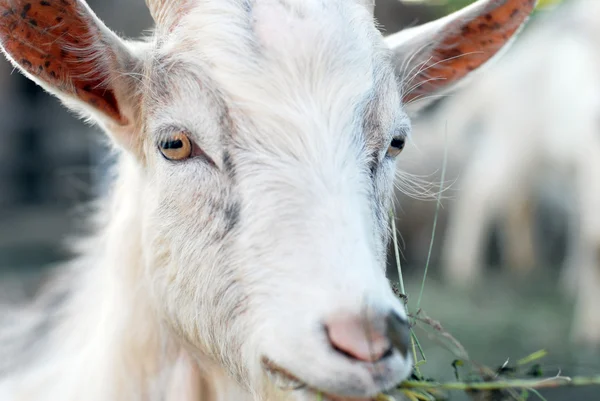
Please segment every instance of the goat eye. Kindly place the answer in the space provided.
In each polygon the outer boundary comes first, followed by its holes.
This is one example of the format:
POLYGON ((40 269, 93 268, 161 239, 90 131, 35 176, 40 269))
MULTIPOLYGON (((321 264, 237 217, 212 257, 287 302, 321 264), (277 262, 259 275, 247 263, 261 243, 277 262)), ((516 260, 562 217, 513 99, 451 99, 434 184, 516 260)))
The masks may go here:
POLYGON ((172 161, 180 161, 185 160, 191 157, 193 149, 192 143, 188 136, 183 133, 178 133, 173 135, 167 139, 160 142, 159 147, 160 151, 165 158, 172 161))
POLYGON ((390 157, 395 157, 399 155, 402 151, 404 149, 405 143, 405 138, 403 137, 396 137, 398 138, 393 138, 387 151, 387 156, 390 157))

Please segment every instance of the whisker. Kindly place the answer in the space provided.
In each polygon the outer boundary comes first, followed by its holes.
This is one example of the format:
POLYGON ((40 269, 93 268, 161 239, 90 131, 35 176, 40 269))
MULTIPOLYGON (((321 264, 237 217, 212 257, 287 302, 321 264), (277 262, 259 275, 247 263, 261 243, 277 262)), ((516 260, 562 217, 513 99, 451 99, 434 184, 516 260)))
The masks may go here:
POLYGON ((413 74, 404 78, 403 78, 402 82, 403 86, 408 85, 410 85, 417 76, 422 72, 422 68, 428 64, 432 59, 432 57, 429 57, 428 59, 416 64, 408 73, 412 73, 413 74), (416 68, 416 72, 413 73, 413 72, 416 68))
MULTIPOLYGON (((431 60, 433 56, 428 59, 422 63, 416 65, 411 71, 417 66, 419 66, 419 68, 408 80, 405 78, 402 80, 403 86, 410 85, 416 77, 427 72, 429 70, 445 62, 451 61, 456 59, 470 55, 479 54, 483 54, 483 52, 479 51, 470 52, 464 53, 451 57, 439 60, 432 64, 428 65, 426 64, 431 60)), ((427 80, 419 83, 417 87, 431 80, 445 79, 441 77, 432 77, 427 80)), ((409 89, 405 95, 409 94, 416 89, 414 86, 409 89)))
POLYGON ((404 96, 406 96, 410 94, 417 89, 426 84, 430 82, 441 80, 446 80, 446 78, 440 77, 436 77, 434 78, 430 78, 423 81, 421 81, 409 88, 408 88, 404 94, 404 96))
POLYGON ((405 106, 409 106, 419 101, 430 99, 433 99, 447 97, 451 96, 451 94, 446 94, 430 95, 426 95, 422 94, 424 95, 419 95, 406 103, 405 102, 405 106))

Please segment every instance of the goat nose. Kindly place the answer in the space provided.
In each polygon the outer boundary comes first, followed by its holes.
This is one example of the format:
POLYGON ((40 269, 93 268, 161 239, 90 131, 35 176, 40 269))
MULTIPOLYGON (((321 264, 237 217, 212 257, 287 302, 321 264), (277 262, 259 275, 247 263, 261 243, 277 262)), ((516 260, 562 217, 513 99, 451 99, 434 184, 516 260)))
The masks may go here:
POLYGON ((367 319, 365 315, 337 315, 326 322, 325 326, 329 342, 336 351, 353 359, 365 362, 376 362, 390 355, 395 346, 404 356, 408 350, 409 334, 409 328, 407 323, 394 312, 389 314, 367 319))
POLYGON ((403 357, 406 357, 409 351, 411 343, 411 330, 410 325, 407 320, 396 313, 392 311, 386 317, 386 334, 391 342, 393 347, 397 349, 403 357))

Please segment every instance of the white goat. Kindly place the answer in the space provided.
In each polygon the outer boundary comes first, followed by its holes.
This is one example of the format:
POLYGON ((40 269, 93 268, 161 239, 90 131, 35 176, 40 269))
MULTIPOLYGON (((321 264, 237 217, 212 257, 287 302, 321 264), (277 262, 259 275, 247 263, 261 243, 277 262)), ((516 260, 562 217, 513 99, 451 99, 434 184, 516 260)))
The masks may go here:
POLYGON ((473 284, 479 276, 487 230, 495 218, 501 218, 505 232, 506 262, 516 268, 530 268, 540 263, 534 252, 532 233, 533 218, 531 204, 537 182, 541 180, 557 183, 575 191, 579 213, 572 222, 570 246, 564 276, 577 299, 573 336, 577 342, 600 344, 600 224, 600 2, 593 0, 574 0, 540 17, 501 61, 442 104, 433 117, 415 122, 413 128, 417 145, 399 161, 399 167, 420 175, 441 166, 444 145, 448 145, 450 169, 449 181, 457 179, 448 195, 457 199, 447 204, 449 221, 441 257, 445 275, 450 282, 460 285, 473 284))
POLYGON ((147 0, 157 27, 149 41, 123 41, 106 28, 82 0, 0 0, 0 39, 4 51, 14 65, 71 108, 101 125, 119 149, 118 178, 96 227, 99 234, 87 243, 64 282, 40 300, 40 308, 21 315, 0 336, 0 399, 13 401, 224 400, 308 399, 319 391, 334 399, 370 397, 397 384, 411 372, 406 314, 385 277, 384 267, 396 156, 402 149, 411 126, 401 103, 445 89, 491 58, 516 33, 533 8, 535 0, 482 0, 455 14, 384 39, 376 29, 369 0, 147 0), (280 389, 291 382, 300 386, 295 392, 280 389))

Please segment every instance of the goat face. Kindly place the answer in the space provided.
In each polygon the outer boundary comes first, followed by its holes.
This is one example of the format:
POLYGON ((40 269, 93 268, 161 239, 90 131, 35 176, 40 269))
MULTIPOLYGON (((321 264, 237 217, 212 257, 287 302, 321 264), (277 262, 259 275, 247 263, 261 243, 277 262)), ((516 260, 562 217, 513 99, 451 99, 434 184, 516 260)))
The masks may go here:
POLYGON ((368 327, 377 332, 390 313, 403 321, 407 320, 402 304, 392 292, 384 274, 387 229, 394 175, 394 157, 410 130, 409 120, 401 107, 401 97, 388 50, 363 7, 340 2, 291 4, 260 2, 248 9, 226 2, 219 6, 192 8, 152 57, 145 101, 148 169, 147 203, 148 262, 163 301, 181 334, 212 356, 224 356, 238 372, 254 371, 261 362, 276 366, 315 388, 342 395, 372 395, 407 375, 412 363, 405 351, 393 351, 385 339, 375 342, 369 356, 368 327), (192 143, 192 157, 179 161, 167 160, 161 147, 183 136, 192 143), (336 339, 336 330, 356 330, 358 338, 345 340, 336 339))
POLYGON ((413 363, 407 351, 408 331, 406 312, 391 290, 384 271, 395 162, 411 129, 401 102, 443 90, 491 57, 517 29, 531 10, 534 0, 481 1, 451 17, 385 39, 377 32, 369 6, 352 0, 161 1, 147 0, 158 26, 152 41, 136 43, 121 41, 99 22, 82 1, 1 2, 0 40, 7 55, 23 72, 74 108, 94 117, 124 150, 124 157, 133 160, 141 185, 138 208, 141 218, 143 263, 149 289, 165 322, 196 355, 219 365, 253 392, 263 392, 266 373, 304 383, 303 392, 320 391, 335 397, 370 397, 408 377, 413 363), (462 60, 456 56, 471 54, 475 36, 486 52, 462 60))

